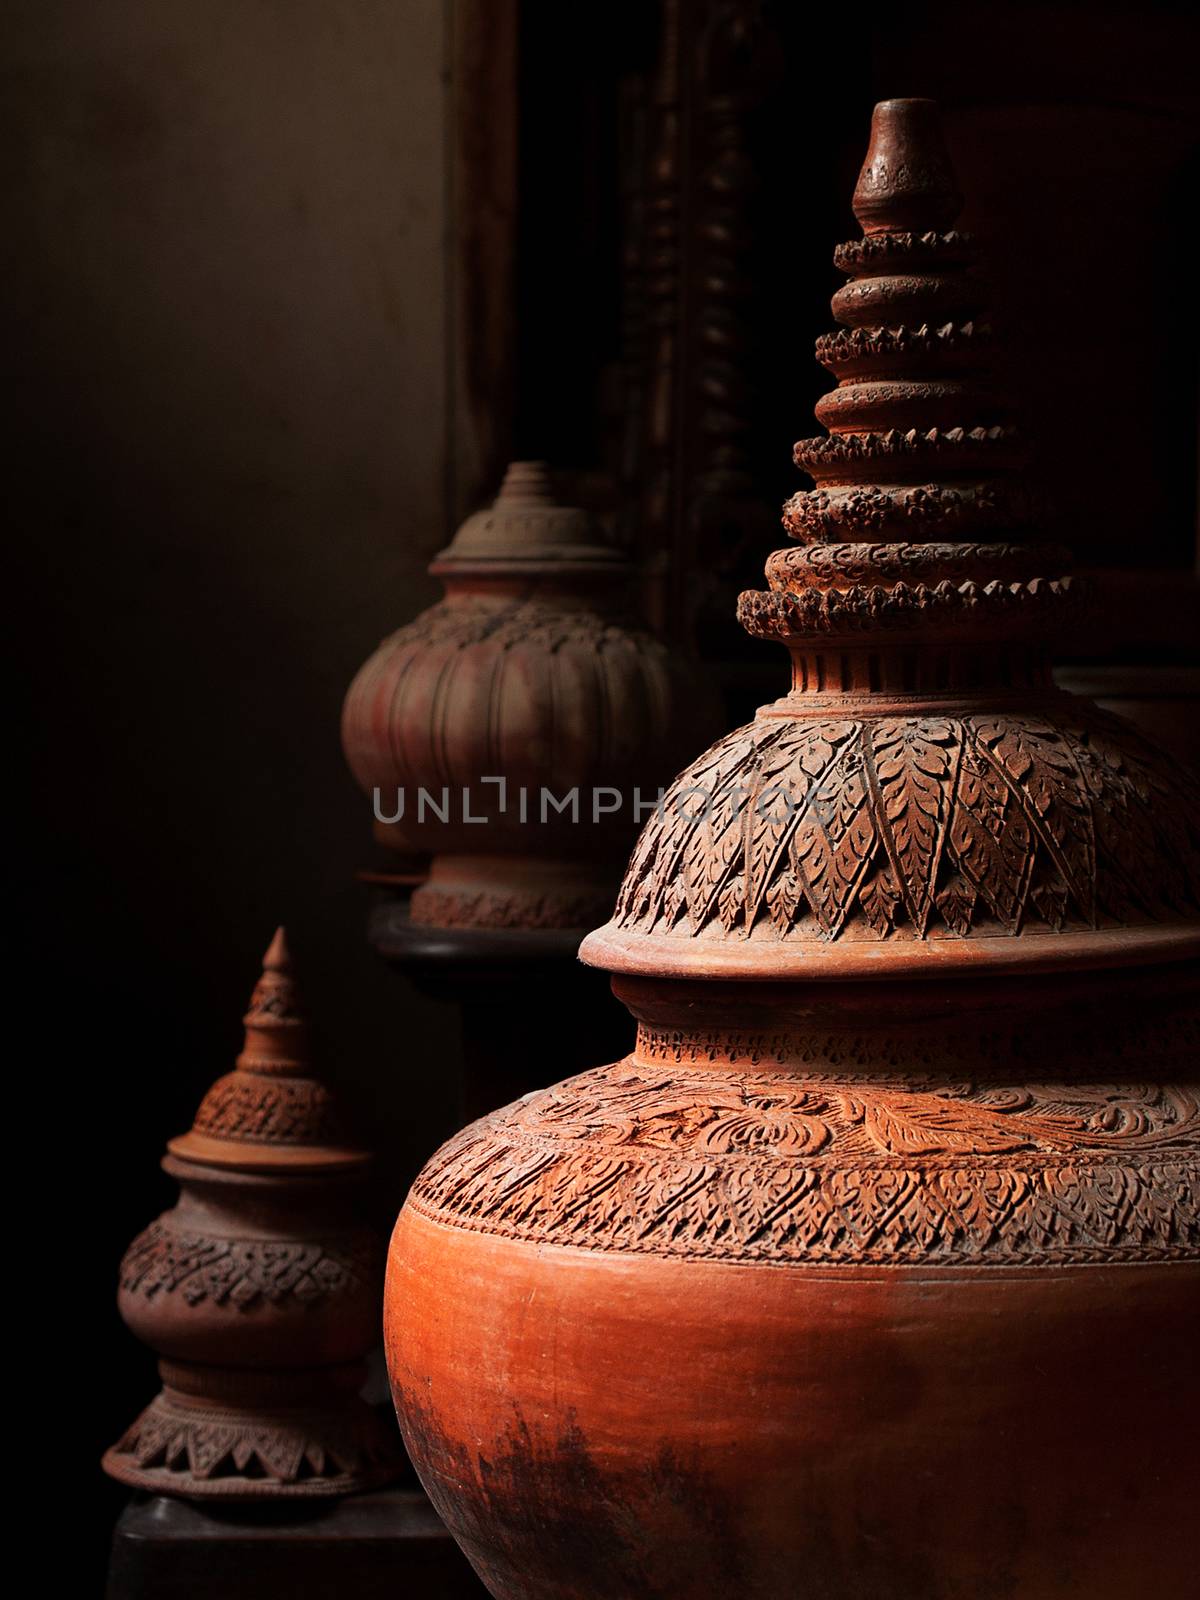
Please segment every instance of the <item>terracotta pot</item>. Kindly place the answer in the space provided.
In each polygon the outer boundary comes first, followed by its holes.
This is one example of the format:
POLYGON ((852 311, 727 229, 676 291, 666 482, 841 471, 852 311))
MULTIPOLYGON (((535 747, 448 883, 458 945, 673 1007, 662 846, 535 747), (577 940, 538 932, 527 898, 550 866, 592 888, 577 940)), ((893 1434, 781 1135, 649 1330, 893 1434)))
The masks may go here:
POLYGON ((677 658, 631 615, 632 569, 587 512, 555 503, 542 463, 513 463, 494 505, 470 517, 429 570, 445 582, 446 598, 384 641, 358 674, 347 693, 341 730, 347 759, 359 784, 374 799, 376 838, 392 852, 431 856, 427 879, 412 893, 411 918, 416 925, 491 929, 585 929, 605 913, 640 821, 660 790, 714 725, 713 700, 702 675, 677 658))
POLYGON ((328 1497, 385 1483, 401 1469, 398 1440, 359 1395, 366 1376, 365 1356, 376 1346, 381 1243, 362 1217, 363 1179, 371 1157, 346 1141, 336 1100, 311 1066, 307 1023, 297 996, 283 929, 277 930, 245 1018, 246 1043, 233 1072, 220 1077, 205 1096, 190 1131, 170 1141, 162 1168, 181 1185, 179 1200, 135 1239, 122 1261, 117 1306, 130 1330, 158 1353, 163 1389, 103 1458, 108 1474, 143 1491, 191 1498, 232 1500, 328 1497))
POLYGON ((642 832, 611 922, 583 944, 639 1023, 632 1055, 518 1102, 466 1129, 432 1159, 414 1185, 392 1238, 385 1339, 398 1416, 424 1486, 491 1591, 504 1600, 863 1600, 972 1600, 1004 1594, 1038 1600, 1186 1600, 1196 1567, 1184 1530, 1198 1495, 1199 1093, 1200 824, 1187 784, 1134 730, 1052 685, 1046 639, 1082 602, 1062 552, 1035 544, 1019 474, 1023 444, 980 374, 989 346, 965 236, 945 230, 958 204, 930 102, 882 104, 855 204, 867 234, 837 255, 853 282, 834 302, 848 329, 817 346, 840 382, 828 437, 796 447, 817 488, 788 502, 785 521, 802 546, 768 562, 769 592, 741 597, 742 622, 791 651, 793 690, 695 761, 642 832))

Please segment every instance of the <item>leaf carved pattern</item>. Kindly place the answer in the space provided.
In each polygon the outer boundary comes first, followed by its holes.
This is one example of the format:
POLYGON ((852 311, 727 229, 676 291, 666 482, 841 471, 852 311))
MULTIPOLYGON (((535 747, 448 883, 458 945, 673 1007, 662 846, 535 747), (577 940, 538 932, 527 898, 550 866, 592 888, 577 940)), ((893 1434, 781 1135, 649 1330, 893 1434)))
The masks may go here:
POLYGON ((919 1154, 950 1151, 981 1152, 1008 1152, 1031 1148, 1032 1140, 1019 1123, 1011 1124, 1005 1119, 982 1119, 975 1105, 948 1103, 943 1106, 930 1106, 928 1098, 899 1092, 880 1098, 847 1097, 844 1103, 849 1120, 860 1124, 879 1148, 891 1154, 919 1154))
POLYGON ((871 858, 876 841, 876 826, 871 806, 872 796, 861 750, 855 742, 847 748, 814 793, 813 800, 797 824, 793 838, 794 869, 825 935, 835 937, 840 930, 871 858))
POLYGON ((1092 810, 1088 803, 1087 788, 1068 742, 1051 726, 1027 720, 974 718, 969 722, 977 738, 977 747, 989 757, 1022 798, 1028 818, 1054 860, 1074 900, 1090 923, 1095 918, 1094 892, 1096 871, 1092 810))
POLYGON ((953 722, 937 719, 909 719, 876 723, 867 752, 867 769, 874 798, 877 823, 914 927, 922 937, 928 924, 945 827, 950 787, 961 751, 960 737, 953 722))
POLYGON ((631 1060, 582 1075, 469 1126, 429 1162, 409 1194, 412 1208, 445 1224, 542 1243, 736 1260, 944 1265, 1200 1258, 1197 1170, 1200 1159, 1200 1099, 1194 1086, 1080 1083, 1023 1085, 843 1079, 717 1069, 655 1071, 631 1060))
POLYGON ((949 829, 949 845, 965 880, 982 896, 999 922, 1012 933, 1017 930, 1035 858, 1035 838, 1018 795, 970 739, 964 744, 949 829))
POLYGON ((696 935, 711 929, 753 937, 877 938, 1018 933, 1028 926, 1085 928, 1176 917, 1200 910, 1200 821, 1193 796, 1141 748, 1136 734, 1114 719, 1090 712, 1085 724, 1058 726, 1038 717, 876 718, 866 722, 763 718, 722 740, 679 779, 644 829, 622 886, 615 918, 620 927, 696 935))
MULTIPOLYGON (((690 866, 693 856, 705 856, 712 848, 712 835, 707 839, 708 851, 694 847, 694 836, 704 823, 704 812, 693 794, 690 811, 687 805, 687 789, 696 789, 716 795, 732 784, 753 758, 753 746, 748 747, 744 730, 736 730, 712 747, 671 790, 674 803, 670 809, 655 810, 642 830, 618 897, 617 915, 632 921, 644 920, 653 923, 661 916, 670 928, 685 909, 683 890, 684 866, 690 866)), ((709 865, 701 859, 690 872, 694 893, 697 871, 703 883, 709 865)), ((713 914, 709 906, 704 920, 713 914)))
POLYGON ((803 851, 794 843, 801 817, 819 818, 822 811, 823 780, 838 759, 839 752, 857 731, 857 724, 838 722, 803 726, 798 734, 780 741, 776 759, 760 754, 756 779, 743 812, 743 857, 747 866, 743 923, 753 926, 769 888, 786 864, 789 843, 793 846, 792 865, 802 874, 803 851))
POLYGON ((1103 797, 1103 803, 1093 805, 1098 853, 1113 864, 1113 874, 1134 908, 1144 914, 1154 914, 1161 903, 1172 910, 1186 914, 1190 911, 1186 888, 1196 853, 1196 841, 1185 826, 1190 798, 1137 733, 1107 713, 1099 712, 1085 742, 1077 741, 1078 758, 1090 798, 1103 797), (1173 867, 1168 873, 1151 875, 1139 870, 1139 864, 1154 858, 1156 826, 1165 841, 1173 867))

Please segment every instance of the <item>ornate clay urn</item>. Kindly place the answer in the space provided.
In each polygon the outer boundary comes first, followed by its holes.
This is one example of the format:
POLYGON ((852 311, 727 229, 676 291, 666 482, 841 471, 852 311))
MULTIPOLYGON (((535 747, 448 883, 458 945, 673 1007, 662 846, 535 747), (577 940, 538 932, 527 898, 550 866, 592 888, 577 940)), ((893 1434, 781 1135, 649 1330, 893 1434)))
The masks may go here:
POLYGON ((1200 1489, 1196 1317, 1200 1304, 1196 1050, 1200 832, 1180 775, 1127 725, 1051 685, 1047 658, 1060 618, 1079 602, 1063 551, 1038 545, 1021 483, 1022 441, 987 378, 992 340, 932 102, 882 103, 853 204, 865 234, 835 254, 849 281, 832 302, 842 329, 817 345, 838 386, 816 408, 829 433, 795 448, 817 487, 789 501, 784 520, 797 545, 768 559, 768 592, 741 597, 744 626, 789 648, 793 688, 694 762, 641 833, 612 920, 584 943, 639 1024, 633 1054, 529 1097, 465 1129, 425 1166, 401 1214, 390 1254, 385 1333, 397 1412, 423 1484, 493 1594, 508 1600, 793 1600, 972 1600, 1001 1595, 1033 1600, 1182 1600, 1195 1593, 1194 1510, 1200 1489))
POLYGON ((357 1219, 367 1155, 346 1142, 334 1098, 310 1066, 308 1028, 297 999, 284 932, 277 930, 245 1018, 245 1045, 233 1072, 218 1079, 205 1096, 190 1132, 170 1141, 163 1168, 180 1183, 180 1201, 135 1239, 122 1261, 118 1306, 131 1331, 159 1353, 163 1389, 103 1459, 108 1474, 141 1490, 190 1497, 245 1499, 332 1496, 386 1482, 399 1470, 399 1442, 360 1396, 367 1355, 376 1343, 382 1252, 374 1232, 357 1219))
POLYGON ((348 764, 376 807, 375 837, 402 856, 431 856, 428 877, 412 894, 410 917, 416 925, 499 930, 585 929, 606 913, 640 820, 695 746, 696 730, 712 727, 711 696, 630 613, 631 566, 586 512, 556 504, 542 463, 519 462, 511 465, 494 506, 469 517, 429 570, 444 581, 446 598, 384 641, 354 679, 346 699, 341 733, 348 764))

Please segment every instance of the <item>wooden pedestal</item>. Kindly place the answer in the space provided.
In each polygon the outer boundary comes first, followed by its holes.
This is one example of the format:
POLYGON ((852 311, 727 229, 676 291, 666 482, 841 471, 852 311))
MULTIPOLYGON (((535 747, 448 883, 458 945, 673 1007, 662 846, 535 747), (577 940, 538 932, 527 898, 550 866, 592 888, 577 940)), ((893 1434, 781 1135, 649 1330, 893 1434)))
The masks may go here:
POLYGON ((336 1501, 211 1508, 163 1497, 135 1496, 123 1512, 114 1531, 106 1600, 193 1600, 220 1595, 222 1600, 262 1600, 263 1596, 286 1596, 286 1600, 326 1600, 339 1593, 357 1600, 486 1600, 486 1592, 420 1490, 395 1488, 336 1501))

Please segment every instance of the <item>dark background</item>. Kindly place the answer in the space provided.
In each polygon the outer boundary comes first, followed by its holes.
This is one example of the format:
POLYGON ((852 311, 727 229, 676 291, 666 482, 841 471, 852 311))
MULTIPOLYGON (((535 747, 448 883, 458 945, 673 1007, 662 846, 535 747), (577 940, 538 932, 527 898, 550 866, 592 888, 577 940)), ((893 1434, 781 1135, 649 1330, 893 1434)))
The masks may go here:
MULTIPOLYGON (((461 448, 463 262, 456 249, 451 0, 106 0, 10 0, 3 18, 4 347, 17 428, 9 430, 9 584, 19 771, 33 803, 10 833, 20 889, 10 1059, 37 1102, 10 1127, 34 1268, 12 1314, 46 1451, 32 1481, 62 1484, 97 1562, 122 1495, 94 1463, 154 1390, 152 1359, 126 1335, 112 1308, 116 1267, 126 1242, 172 1198, 155 1162, 240 1045, 240 1014, 276 922, 288 923, 327 1061, 382 1158, 381 1215, 392 1212, 416 1164, 455 1123, 458 1015, 382 969, 364 946, 365 892, 353 876, 369 855, 367 808, 343 768, 337 733, 341 695, 369 650, 438 593, 423 569, 466 507, 494 486, 461 448)), ((1195 566, 1196 326, 1185 228, 1196 202, 1195 28, 1185 7, 1156 5, 765 6, 765 32, 745 109, 745 455, 766 521, 713 563, 697 602, 701 648, 725 681, 732 717, 777 689, 783 664, 745 646, 726 619, 775 539, 772 508, 797 486, 788 458, 828 381, 810 359, 812 338, 827 326, 831 245, 854 231, 848 201, 876 97, 937 94, 1021 358, 1060 528, 1086 562, 1118 571, 1124 622, 1072 651, 1164 664, 1185 660, 1190 642, 1154 573, 1185 589, 1195 566)), ((512 364, 474 372, 502 445, 553 460, 599 509, 619 513, 629 319, 622 266, 637 129, 628 109, 655 68, 661 16, 650 0, 589 6, 527 0, 518 16, 512 364)), ((469 259, 467 290, 487 294, 487 254, 469 259)))

